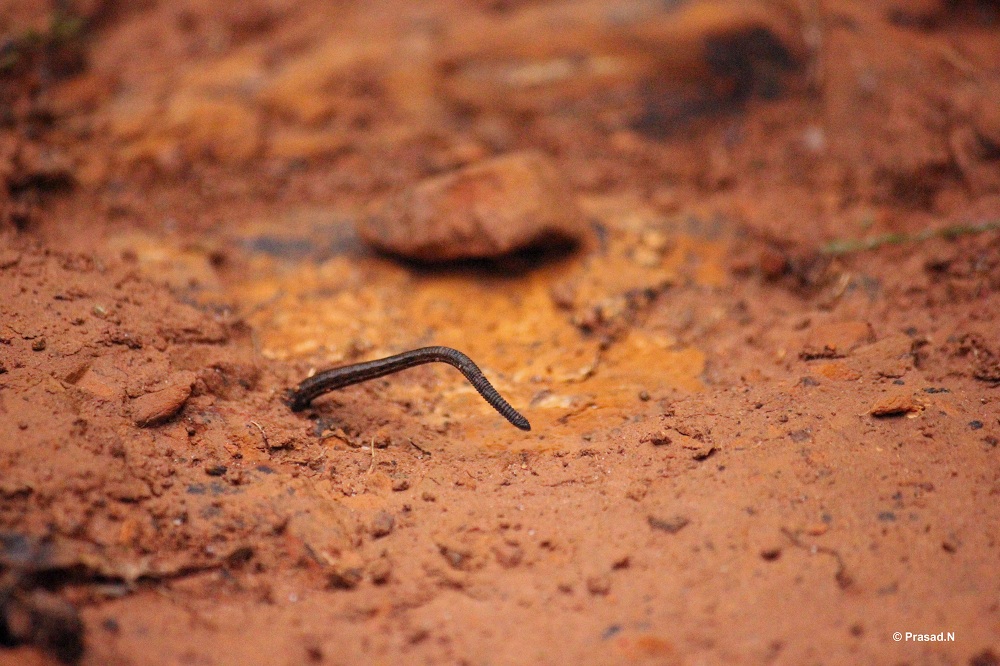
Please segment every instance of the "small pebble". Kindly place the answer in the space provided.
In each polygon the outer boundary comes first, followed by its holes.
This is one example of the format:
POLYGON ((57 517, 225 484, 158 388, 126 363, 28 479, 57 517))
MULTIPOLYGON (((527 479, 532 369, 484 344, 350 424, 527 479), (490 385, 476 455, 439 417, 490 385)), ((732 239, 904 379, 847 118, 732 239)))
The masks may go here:
POLYGON ((382 557, 372 561, 369 565, 368 570, 369 576, 374 584, 378 585, 382 585, 388 582, 391 576, 392 567, 388 557, 382 557))
POLYGON ((822 358, 833 358, 845 356, 858 347, 875 341, 874 331, 868 322, 860 321, 850 321, 818 325, 811 329, 804 343, 800 356, 805 359, 822 358))
POLYGON ((820 536, 824 534, 828 531, 829 527, 826 523, 816 523, 811 525, 810 525, 805 528, 805 533, 812 536, 820 536))
POLYGON ((774 561, 780 558, 782 551, 780 547, 769 547, 761 550, 760 554, 761 558, 767 561, 774 561))
POLYGON ((593 595, 598 596, 605 596, 610 592, 611 586, 611 578, 606 574, 601 574, 588 577, 586 583, 588 591, 593 595))
POLYGON ((175 374, 170 380, 169 385, 165 388, 142 395, 132 401, 132 416, 135 423, 141 427, 151 426, 166 421, 179 411, 190 396, 196 376, 193 372, 185 371, 175 374))
POLYGON ((689 524, 690 520, 686 517, 679 515, 667 518, 662 518, 651 515, 647 517, 648 525, 653 529, 663 531, 671 534, 675 534, 689 524))
POLYGON ((655 446, 661 446, 669 444, 672 442, 672 438, 668 434, 667 430, 663 429, 644 435, 640 438, 640 443, 649 443, 655 446))
POLYGON ((719 449, 713 445, 705 444, 692 451, 691 458, 696 461, 702 461, 707 459, 716 453, 719 449))
POLYGON ((524 552, 522 548, 515 543, 509 543, 505 542, 498 545, 493 548, 494 554, 498 564, 507 569, 515 568, 521 563, 524 557, 524 552))
POLYGON ((352 589, 360 583, 363 577, 364 567, 360 555, 354 552, 348 552, 337 562, 332 567, 329 573, 328 580, 328 587, 336 589, 352 589))
POLYGON ((385 511, 379 511, 374 516, 369 526, 369 531, 374 538, 380 538, 389 535, 392 531, 394 527, 394 519, 393 515, 385 511))
POLYGON ((21 253, 19 252, 9 250, 7 251, 0 252, 0 269, 5 269, 17 265, 21 260, 21 253))

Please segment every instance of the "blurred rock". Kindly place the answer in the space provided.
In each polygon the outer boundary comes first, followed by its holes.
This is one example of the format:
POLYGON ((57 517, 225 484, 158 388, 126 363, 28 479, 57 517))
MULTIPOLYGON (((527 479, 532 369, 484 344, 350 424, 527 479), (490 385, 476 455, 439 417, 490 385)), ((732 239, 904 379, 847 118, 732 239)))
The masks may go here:
POLYGON ((331 87, 348 81, 352 73, 361 70, 376 70, 381 71, 388 47, 387 43, 360 39, 349 41, 337 35, 310 51, 293 59, 273 76, 262 83, 257 97, 267 108, 283 118, 307 125, 318 125, 333 116, 342 102, 337 94, 332 94, 331 87))
POLYGON ((805 359, 824 358, 836 358, 843 357, 862 345, 871 343, 875 341, 875 336, 870 324, 862 321, 852 321, 817 325, 809 332, 804 343, 800 356, 805 359))
POLYGON ((368 528, 371 535, 376 538, 380 538, 389 535, 393 530, 395 523, 394 516, 386 511, 378 511, 371 520, 368 528))
POLYGON ((663 94, 691 87, 702 88, 710 95, 718 89, 720 77, 728 81, 726 95, 773 94, 780 92, 779 74, 806 61, 808 49, 804 42, 802 21, 796 8, 775 3, 722 0, 675 3, 646 2, 618 4, 580 0, 533 5, 503 14, 502 20, 492 16, 473 19, 445 40, 443 58, 448 70, 441 89, 444 95, 467 105, 484 110, 513 109, 545 113, 645 81, 656 80, 655 88, 663 94))
POLYGON ((49 190, 65 189, 75 183, 74 166, 68 155, 59 148, 32 142, 26 142, 21 145, 13 166, 13 172, 6 176, 8 189, 13 193, 32 189, 49 190))
POLYGON ((328 589, 353 589, 362 581, 365 568, 363 559, 357 552, 351 551, 345 553, 331 562, 328 571, 328 589))
POLYGON ((194 158, 207 155, 224 162, 241 162, 249 159, 257 154, 261 143, 261 121, 259 113, 253 108, 235 99, 227 98, 213 98, 196 94, 180 94, 173 99, 167 111, 167 122, 171 132, 181 137, 187 153, 194 158))
POLYGON ((586 223, 569 187, 555 167, 541 153, 530 151, 507 155, 477 164, 446 175, 427 179, 390 198, 380 208, 358 223, 359 234, 369 243, 382 250, 405 257, 426 261, 444 261, 458 259, 496 257, 525 247, 555 245, 582 241, 586 233, 586 223))

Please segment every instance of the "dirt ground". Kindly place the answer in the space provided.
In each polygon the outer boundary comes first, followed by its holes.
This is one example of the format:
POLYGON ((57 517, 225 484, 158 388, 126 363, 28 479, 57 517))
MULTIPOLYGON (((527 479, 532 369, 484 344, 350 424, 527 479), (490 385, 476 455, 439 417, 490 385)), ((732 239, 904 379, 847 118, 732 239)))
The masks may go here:
MULTIPOLYGON (((418 1, 218 0, 37 2, 0 2, 0 461, 0 664, 614 664, 1000 664, 1000 5, 985 1, 418 1), (373 249, 357 231, 388 198, 524 150, 550 163, 581 231, 575 246, 540 246, 490 259, 428 263, 373 249), (431 364, 324 396, 300 414, 287 408, 284 392, 315 370, 433 344, 466 351, 533 427, 522 433, 500 418, 453 369, 431 364)), ((441 205, 490 208, 479 189, 441 205)))

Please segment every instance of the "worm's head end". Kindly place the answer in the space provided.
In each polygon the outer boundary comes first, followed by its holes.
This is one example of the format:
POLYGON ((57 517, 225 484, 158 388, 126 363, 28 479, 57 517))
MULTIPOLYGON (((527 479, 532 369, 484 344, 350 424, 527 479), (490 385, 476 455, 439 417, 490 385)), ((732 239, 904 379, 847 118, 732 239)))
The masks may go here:
POLYGON ((293 389, 288 389, 284 392, 283 401, 293 412, 299 412, 305 409, 311 401, 303 399, 299 392, 293 389))

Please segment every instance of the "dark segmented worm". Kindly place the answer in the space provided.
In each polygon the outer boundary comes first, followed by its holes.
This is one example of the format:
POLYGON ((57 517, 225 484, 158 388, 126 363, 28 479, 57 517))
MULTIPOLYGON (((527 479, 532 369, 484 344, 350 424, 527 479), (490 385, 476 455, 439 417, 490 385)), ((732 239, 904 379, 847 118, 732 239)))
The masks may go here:
POLYGON ((511 423, 520 429, 530 431, 529 421, 511 406, 493 387, 476 364, 464 353, 449 347, 436 346, 412 350, 385 358, 338 367, 318 373, 302 381, 297 388, 289 392, 287 402, 293 411, 302 411, 317 397, 327 392, 401 371, 419 365, 432 362, 445 362, 458 369, 492 407, 511 423))

